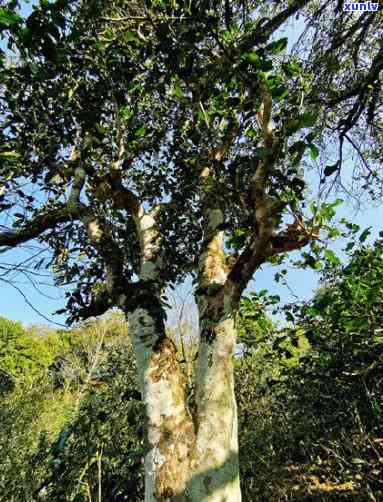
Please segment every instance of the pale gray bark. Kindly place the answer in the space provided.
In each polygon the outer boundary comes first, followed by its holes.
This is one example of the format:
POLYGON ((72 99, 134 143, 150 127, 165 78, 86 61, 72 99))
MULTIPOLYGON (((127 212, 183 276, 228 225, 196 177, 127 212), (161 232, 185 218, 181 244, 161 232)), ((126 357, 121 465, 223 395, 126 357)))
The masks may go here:
MULTIPOLYGON (((237 412, 234 390, 233 359, 236 340, 233 316, 233 291, 228 280, 229 269, 224 252, 224 234, 220 227, 224 221, 224 216, 216 198, 216 187, 213 173, 208 166, 200 174, 201 183, 200 192, 203 208, 205 245, 199 261, 198 289, 196 297, 199 310, 200 332, 199 354, 197 364, 196 387, 196 403, 197 407, 196 426, 196 454, 198 461, 196 471, 190 482, 191 501, 218 502, 241 502, 239 478, 237 412)), ((218 161, 224 154, 226 144, 222 149, 212 152, 212 156, 218 161)))
POLYGON ((196 384, 197 388, 196 400, 198 413, 197 422, 197 453, 198 463, 197 472, 191 484, 192 501, 221 502, 228 501, 239 502, 241 498, 239 479, 237 411, 234 391, 233 358, 236 336, 232 317, 224 315, 219 321, 212 323, 210 332, 211 340, 205 339, 200 341, 196 384))
POLYGON ((176 500, 181 502, 184 498, 187 482, 194 466, 193 457, 195 442, 195 434, 193 420, 188 411, 185 392, 186 382, 177 359, 177 350, 174 344, 166 335, 161 300, 162 284, 160 279, 162 264, 160 246, 162 239, 157 227, 155 211, 149 214, 139 207, 135 215, 135 220, 141 246, 140 280, 144 286, 137 306, 129 315, 129 328, 138 367, 138 379, 145 408, 146 420, 145 490, 145 502, 176 500))
POLYGON ((140 307, 129 315, 129 328, 137 361, 139 382, 141 387, 142 398, 145 406, 147 430, 147 452, 145 458, 145 502, 172 500, 177 496, 182 497, 185 491, 187 481, 192 468, 192 454, 195 439, 194 432, 194 425, 186 407, 185 382, 176 357, 176 349, 172 341, 159 329, 158 320, 148 308, 140 307))

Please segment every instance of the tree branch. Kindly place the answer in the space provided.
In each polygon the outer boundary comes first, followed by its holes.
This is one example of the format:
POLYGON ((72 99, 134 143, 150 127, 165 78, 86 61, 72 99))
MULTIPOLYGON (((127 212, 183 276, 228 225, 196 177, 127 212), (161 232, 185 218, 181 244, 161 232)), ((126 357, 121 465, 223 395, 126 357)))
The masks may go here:
MULTIPOLYGON (((76 320, 85 319, 98 316, 103 314, 112 307, 120 307, 127 311, 133 310, 136 306, 136 302, 140 301, 139 296, 145 295, 145 291, 151 287, 144 281, 133 282, 125 281, 121 290, 110 293, 109 292, 106 284, 103 284, 101 290, 98 294, 93 296, 89 304, 77 310, 70 320, 72 322, 76 320)), ((149 297, 149 303, 151 300, 149 297)))
POLYGON ((106 281, 105 285, 108 295, 112 296, 123 292, 124 276, 123 272, 124 266, 124 255, 119 245, 115 242, 105 224, 96 216, 84 218, 83 222, 86 227, 87 232, 90 242, 97 251, 105 263, 106 277, 106 281))
POLYGON ((228 280, 235 284, 238 284, 240 289, 239 296, 245 288, 247 284, 251 279, 254 273, 266 260, 265 253, 266 249, 253 239, 252 239, 239 256, 233 262, 228 276, 228 280))
POLYGON ((59 208, 38 215, 30 221, 26 222, 24 226, 17 230, 12 230, 0 233, 0 247, 13 247, 40 236, 46 230, 54 228, 57 224, 75 220, 88 213, 89 209, 86 205, 76 205, 66 204, 59 208))
POLYGON ((61 327, 66 327, 65 325, 52 320, 46 316, 35 307, 28 299, 24 292, 11 281, 0 278, 0 282, 1 281, 12 287, 21 295, 28 306, 38 315, 50 323, 52 323, 61 327))
MULTIPOLYGON (((368 72, 364 77, 360 79, 350 88, 332 99, 328 101, 319 101, 324 104, 331 107, 335 105, 339 104, 346 100, 351 98, 357 96, 361 97, 362 94, 369 92, 368 85, 372 85, 377 82, 380 73, 383 69, 383 42, 382 42, 379 50, 372 62, 370 68, 368 72)), ((311 100, 311 103, 316 103, 318 100, 311 100)))
POLYGON ((76 311, 76 315, 74 315, 70 318, 70 322, 77 320, 83 320, 87 319, 91 317, 95 317, 99 316, 103 314, 113 306, 113 303, 110 297, 106 295, 101 296, 93 297, 89 305, 83 307, 76 311))
MULTIPOLYGON (((261 109, 257 114, 257 118, 264 140, 265 156, 257 161, 256 170, 252 178, 250 186, 250 211, 253 216, 252 229, 248 244, 239 256, 232 259, 228 265, 230 270, 228 280, 235 283, 240 284, 240 290, 244 289, 258 267, 276 252, 272 243, 276 221, 287 203, 272 199, 267 193, 267 179, 272 167, 275 162, 279 146, 279 141, 273 130, 271 122, 272 106, 272 99, 270 93, 264 84, 261 84, 261 109)), ((288 244, 283 240, 284 246, 288 244)))
POLYGON ((280 208, 275 206, 275 201, 270 200, 266 192, 267 184, 267 178, 275 161, 279 143, 271 125, 272 99, 269 91, 263 82, 261 85, 261 96, 262 102, 260 111, 257 114, 257 119, 261 128, 264 140, 265 156, 257 162, 256 171, 251 181, 250 190, 250 202, 254 205, 251 209, 254 217, 254 223, 257 228, 257 238, 263 240, 267 239, 273 229, 273 223, 272 218, 280 208))
POLYGON ((270 241, 271 247, 269 251, 269 255, 270 257, 275 255, 288 252, 299 249, 307 245, 310 241, 318 239, 319 235, 319 230, 315 229, 309 232, 305 227, 301 228, 294 224, 288 226, 287 230, 273 236, 270 241))

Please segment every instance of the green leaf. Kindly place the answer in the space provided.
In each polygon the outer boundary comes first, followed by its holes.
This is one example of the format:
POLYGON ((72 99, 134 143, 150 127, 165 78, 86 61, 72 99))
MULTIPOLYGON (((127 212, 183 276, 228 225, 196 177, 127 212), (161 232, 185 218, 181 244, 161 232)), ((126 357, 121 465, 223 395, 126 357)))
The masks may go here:
POLYGON ((269 59, 261 59, 260 62, 260 69, 264 72, 268 72, 272 70, 273 68, 273 64, 271 60, 269 59))
POLYGON ((279 303, 281 300, 280 296, 278 295, 270 295, 269 297, 269 301, 268 303, 272 305, 279 303))
POLYGON ((119 113, 120 111, 120 115, 124 120, 128 121, 133 116, 133 112, 128 108, 130 107, 125 106, 121 108, 120 107, 119 113))
POLYGON ((181 87, 177 85, 175 85, 172 90, 172 95, 173 95, 181 99, 182 98, 184 97, 184 94, 181 87))
POLYGON ((18 31, 18 35, 23 43, 28 46, 30 46, 33 40, 33 34, 32 30, 26 27, 24 27, 18 31))
POLYGON ((371 227, 366 228, 362 233, 359 238, 360 243, 361 242, 364 242, 368 237, 371 233, 371 228, 373 227, 369 226, 371 227))
POLYGON ((134 32, 128 32, 130 31, 126 32, 125 31, 124 36, 125 42, 129 43, 132 42, 139 42, 139 40, 137 36, 134 32))
POLYGON ((146 130, 144 125, 142 125, 142 126, 138 128, 135 132, 135 135, 139 137, 141 137, 145 135, 146 130))
POLYGON ((248 61, 249 63, 256 64, 260 62, 260 58, 258 54, 255 52, 246 52, 242 54, 241 57, 244 61, 248 61))
POLYGON ((0 157, 9 158, 13 158, 13 159, 21 157, 20 156, 20 154, 16 152, 12 151, 3 151, 5 152, 0 152, 0 157))
POLYGON ((266 46, 266 51, 270 52, 273 54, 277 54, 281 52, 287 47, 288 39, 289 38, 285 37, 273 42, 266 46))
POLYGON ((292 322, 296 321, 295 320, 295 319, 291 312, 285 312, 285 316, 287 321, 292 322))
POLYGON ((291 78, 299 74, 301 70, 301 65, 297 62, 291 61, 293 62, 283 63, 282 65, 282 69, 286 75, 287 76, 291 78))
POLYGON ((255 129, 249 128, 247 130, 246 128, 245 134, 247 137, 252 138, 256 138, 258 135, 257 131, 253 130, 255 129))
POLYGON ((289 93, 288 88, 283 84, 282 84, 275 86, 272 90, 272 97, 274 97, 278 102, 283 100, 287 97, 289 93))
POLYGON ((291 145, 289 149, 289 153, 294 154, 299 153, 300 155, 303 154, 304 150, 305 150, 307 145, 302 141, 297 141, 291 145))
POLYGON ((8 27, 12 26, 22 21, 23 20, 21 16, 20 16, 14 12, 8 9, 2 8, 0 8, 0 25, 2 25, 8 27))
POLYGON ((341 262, 338 256, 331 250, 325 250, 324 253, 325 256, 328 261, 332 266, 336 266, 340 265, 341 262))
POLYGON ((107 132, 107 128, 101 124, 97 123, 95 126, 95 127, 97 131, 100 135, 103 135, 107 132))
POLYGON ((316 260, 314 256, 310 255, 306 255, 305 257, 305 261, 303 263, 304 266, 307 266, 313 269, 320 269, 322 266, 322 264, 320 260, 316 260))
POLYGON ((355 242, 352 242, 348 243, 345 249, 347 251, 349 251, 353 249, 356 243, 355 242))
POLYGON ((307 146, 309 146, 310 154, 310 156, 312 160, 316 160, 319 155, 319 150, 317 146, 315 144, 311 143, 307 146))
POLYGON ((299 128, 307 127, 311 127, 315 125, 316 121, 316 116, 308 112, 302 114, 298 117, 299 123, 299 128))
POLYGON ((311 201, 309 204, 309 208, 312 214, 316 215, 318 211, 318 207, 316 202, 315 201, 311 201))
POLYGON ((365 460, 358 458, 354 458, 350 461, 354 464, 357 465, 361 465, 366 463, 365 460))
POLYGON ((237 250, 241 249, 244 245, 246 241, 246 230, 241 228, 235 230, 228 240, 228 247, 237 250))
POLYGON ((333 208, 337 207, 345 202, 343 201, 345 200, 338 198, 333 202, 334 203, 329 204, 329 207, 333 208))
POLYGON ((292 156, 293 163, 294 165, 298 164, 301 160, 307 145, 302 141, 297 141, 289 148, 289 152, 292 156))
POLYGON ((306 313, 308 315, 312 317, 315 317, 319 315, 320 314, 319 310, 312 306, 311 306, 307 308, 306 313))
POLYGON ((341 236, 342 234, 340 230, 336 228, 332 227, 327 230, 328 234, 328 238, 331 239, 341 236))

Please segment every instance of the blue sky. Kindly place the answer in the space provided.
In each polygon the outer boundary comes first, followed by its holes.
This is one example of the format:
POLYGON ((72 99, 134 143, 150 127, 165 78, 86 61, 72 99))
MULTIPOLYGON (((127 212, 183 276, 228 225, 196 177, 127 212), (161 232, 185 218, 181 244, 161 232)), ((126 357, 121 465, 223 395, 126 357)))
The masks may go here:
MULTIPOLYGON (((53 316, 52 313, 65 305, 65 290, 49 286, 52 281, 50 277, 42 277, 38 280, 44 283, 36 289, 25 276, 19 274, 13 284, 21 290, 25 297, 13 286, 0 282, 0 315, 28 324, 33 323, 48 323, 47 319, 60 323, 64 323, 64 316, 53 316), (47 318, 42 318, 31 306, 32 306, 47 318)), ((319 273, 308 270, 290 270, 287 279, 289 288, 275 282, 274 275, 276 271, 275 267, 264 265, 256 274, 248 289, 258 291, 262 289, 268 289, 270 293, 280 295, 282 302, 294 302, 294 294, 301 299, 309 298, 318 286, 319 273)), ((373 204, 366 200, 363 206, 357 210, 346 196, 339 194, 345 201, 336 213, 338 218, 345 217, 363 228, 372 227, 369 241, 371 242, 378 237, 378 233, 383 229, 383 203, 373 204)), ((5 262, 10 263, 17 263, 27 258, 32 251, 12 250, 0 256, 0 265, 5 262)), ((290 47, 302 31, 302 24, 299 20, 287 29, 290 47)), ((335 250, 339 256, 344 257, 341 250, 344 245, 341 238, 330 244, 331 249, 335 250)), ((31 10, 31 4, 24 2, 22 8, 23 15, 27 15, 31 10)), ((179 291, 181 296, 191 289, 188 281, 179 291)), ((317 178, 313 174, 308 177, 315 191, 317 184, 317 178)), ((5 270, 0 269, 0 279, 5 270)), ((4 43, 0 41, 0 46, 4 48, 4 43)), ((174 322, 174 315, 169 316, 174 322)))

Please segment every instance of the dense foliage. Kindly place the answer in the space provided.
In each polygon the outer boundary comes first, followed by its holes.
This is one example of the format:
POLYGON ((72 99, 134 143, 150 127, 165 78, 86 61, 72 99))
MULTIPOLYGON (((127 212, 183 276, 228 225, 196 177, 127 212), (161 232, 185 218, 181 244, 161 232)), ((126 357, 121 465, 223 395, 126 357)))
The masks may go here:
POLYGON ((358 17, 343 12, 343 0, 336 2, 310 0, 253 2, 224 2, 210 1, 184 2, 164 1, 132 2, 43 0, 25 20, 18 12, 19 1, 7 1, 0 11, 0 31, 18 56, 10 60, 2 50, 0 161, 2 165, 0 197, 4 228, 19 231, 1 234, 0 246, 13 246, 38 237, 50 246, 54 257, 36 260, 36 267, 53 266, 58 284, 75 283, 75 291, 68 295, 67 311, 76 319, 121 303, 121 294, 138 271, 140 260, 139 236, 134 223, 134 205, 142 204, 147 211, 156 210, 163 236, 161 280, 172 283, 195 269, 206 238, 201 235, 207 223, 201 191, 201 172, 208 162, 215 201, 208 202, 222 212, 222 229, 233 251, 243 251, 236 275, 246 266, 251 276, 260 260, 265 262, 264 249, 271 246, 276 253, 300 247, 318 237, 319 221, 306 211, 307 171, 317 162, 323 190, 332 187, 334 175, 340 184, 347 160, 352 160, 354 181, 374 192, 378 184, 382 133, 380 73, 383 59, 381 12, 370 12, 358 17), (296 16, 306 28, 292 49, 288 47, 289 37, 281 36, 296 16), (86 234, 91 214, 103 232, 103 240, 96 245, 86 234), (106 292, 106 262, 119 280, 106 292), (263 252, 253 250, 256 241, 263 252), (292 223, 285 232, 286 219, 292 223))
POLYGON ((20 322, 11 321, 3 317, 0 317, 0 394, 14 388, 19 382, 30 383, 36 378, 43 373, 46 368, 52 363, 55 353, 59 348, 55 339, 48 335, 42 338, 31 330, 28 334, 20 322))
POLYGON ((325 500, 378 500, 382 493, 383 446, 382 413, 382 382, 383 346, 381 334, 383 307, 382 299, 383 241, 377 241, 373 248, 361 247, 353 255, 347 265, 327 268, 322 277, 322 285, 312 301, 300 306, 294 304, 295 326, 275 333, 264 342, 260 339, 253 354, 240 364, 248 368, 246 386, 242 375, 238 381, 241 414, 243 474, 249 479, 244 485, 250 501, 255 492, 261 501, 264 493, 268 500, 282 500, 287 491, 294 500, 311 500, 314 495, 325 500), (260 382, 258 374, 262 355, 265 354, 264 364, 268 385, 260 382), (270 357, 279 374, 270 374, 270 357), (274 480, 270 488, 270 479, 274 480))

